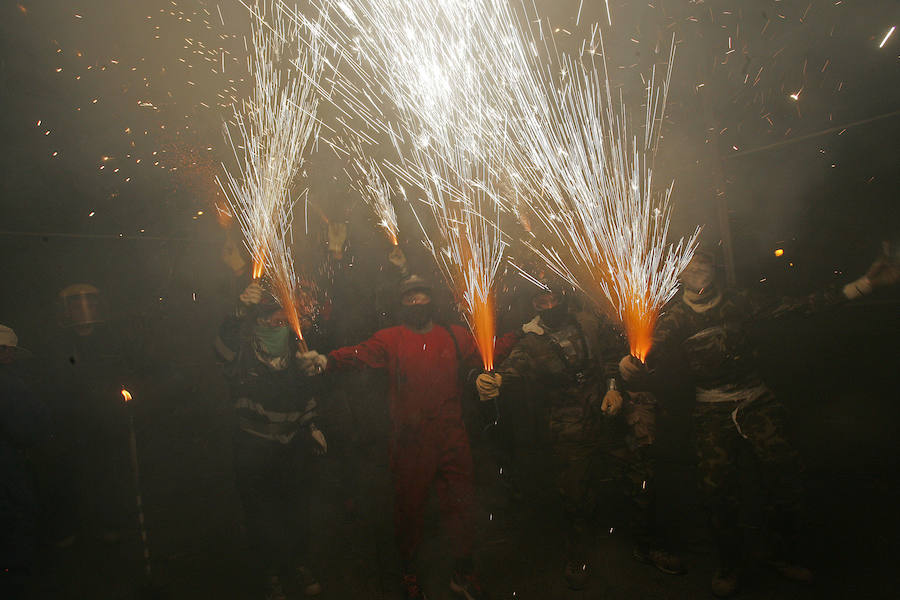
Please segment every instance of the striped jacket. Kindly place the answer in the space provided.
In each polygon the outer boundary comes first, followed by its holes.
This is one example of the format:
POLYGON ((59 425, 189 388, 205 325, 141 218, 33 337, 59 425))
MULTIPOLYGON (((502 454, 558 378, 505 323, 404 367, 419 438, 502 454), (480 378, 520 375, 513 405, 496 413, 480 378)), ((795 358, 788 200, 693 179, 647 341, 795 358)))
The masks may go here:
POLYGON ((244 431, 255 436, 284 444, 291 442, 298 431, 313 424, 317 406, 314 388, 315 380, 304 376, 297 369, 292 350, 287 366, 279 371, 258 359, 253 347, 252 336, 254 319, 251 315, 246 317, 230 316, 223 322, 215 345, 217 353, 225 361, 225 374, 228 381, 239 427, 244 431))

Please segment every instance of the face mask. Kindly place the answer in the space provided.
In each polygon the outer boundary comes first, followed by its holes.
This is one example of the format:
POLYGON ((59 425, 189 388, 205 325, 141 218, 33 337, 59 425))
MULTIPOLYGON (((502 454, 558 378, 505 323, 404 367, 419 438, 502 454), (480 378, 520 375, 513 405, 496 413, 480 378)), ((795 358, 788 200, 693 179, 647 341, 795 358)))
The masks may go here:
POLYGON ((568 315, 568 308, 566 302, 561 302, 552 308, 540 311, 540 317, 542 322, 551 329, 556 329, 563 325, 568 315))
POLYGON ((401 305, 399 315, 402 322, 407 325, 415 329, 421 329, 427 326, 431 320, 433 315, 433 310, 431 304, 405 305, 401 305))
POLYGON ((255 335, 263 351, 270 356, 277 357, 286 356, 289 351, 289 341, 290 331, 287 327, 281 326, 257 325, 255 328, 255 335))
POLYGON ((685 290, 700 295, 702 295, 710 291, 714 283, 715 277, 715 271, 713 265, 704 261, 699 261, 695 259, 681 274, 680 279, 685 290))

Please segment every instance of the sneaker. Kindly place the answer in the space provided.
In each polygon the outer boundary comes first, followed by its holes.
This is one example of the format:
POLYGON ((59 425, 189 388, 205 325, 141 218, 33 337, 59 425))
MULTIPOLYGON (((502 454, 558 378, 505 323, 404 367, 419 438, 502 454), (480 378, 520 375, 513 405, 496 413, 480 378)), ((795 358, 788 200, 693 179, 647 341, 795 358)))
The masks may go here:
POLYGON ((727 598, 732 596, 737 592, 738 586, 738 573, 737 569, 721 568, 716 571, 711 583, 711 590, 714 596, 721 598, 727 598))
POLYGON ((566 563, 564 574, 565 580, 568 587, 573 590, 582 590, 586 588, 590 577, 590 572, 587 564, 583 561, 573 561, 571 560, 566 563))
POLYGON ((654 566, 660 571, 667 574, 674 575, 684 574, 686 570, 681 560, 678 556, 661 549, 649 550, 644 550, 635 546, 633 553, 633 557, 640 562, 654 566))
POLYGON ((450 582, 450 589, 456 594, 467 600, 484 600, 488 597, 486 593, 474 573, 464 574, 455 571, 450 582))
POLYGON ((412 574, 407 574, 403 576, 403 585, 406 595, 406 600, 427 600, 427 597, 418 583, 416 575, 412 574))
POLYGON ((802 583, 812 583, 814 579, 813 572, 806 567, 781 560, 768 560, 765 564, 777 572, 786 579, 802 583))
POLYGON ((317 579, 308 568, 300 566, 296 570, 296 574, 295 575, 298 589, 303 591, 304 595, 309 596, 313 596, 318 595, 322 592, 322 588, 317 579))
POLYGON ((266 600, 287 600, 287 596, 285 593, 280 576, 275 575, 267 577, 265 584, 265 596, 266 600))

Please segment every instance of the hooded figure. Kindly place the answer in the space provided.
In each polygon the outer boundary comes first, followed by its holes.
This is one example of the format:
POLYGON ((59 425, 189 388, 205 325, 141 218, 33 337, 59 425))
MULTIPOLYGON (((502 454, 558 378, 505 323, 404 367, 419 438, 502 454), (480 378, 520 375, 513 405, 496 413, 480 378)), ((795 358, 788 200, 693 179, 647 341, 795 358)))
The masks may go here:
MULTIPOLYGON (((392 423, 391 466, 394 482, 394 514, 395 532, 403 563, 404 585, 408 599, 424 598, 415 570, 415 555, 422 539, 425 504, 432 486, 438 494, 441 519, 450 539, 455 568, 450 585, 452 590, 469 598, 483 598, 481 588, 474 574, 471 556, 474 530, 473 515, 473 468, 468 436, 462 418, 460 373, 480 363, 474 338, 468 330, 455 324, 447 326, 433 322, 432 288, 423 278, 413 274, 401 281, 399 288, 399 316, 402 324, 380 330, 363 343, 337 349, 324 356, 313 351, 304 356, 305 368, 310 375, 368 368, 387 369, 389 378, 389 398, 392 423)), ((496 352, 499 357, 506 353, 514 338, 508 336, 497 340, 496 352)))
POLYGON ((741 489, 737 455, 747 451, 760 463, 768 501, 764 511, 768 522, 769 544, 767 564, 789 579, 811 581, 812 571, 796 564, 797 527, 802 493, 800 486, 801 460, 785 434, 786 409, 762 379, 754 361, 755 350, 747 336, 747 326, 756 320, 777 318, 787 314, 809 314, 860 297, 881 286, 896 283, 900 277, 897 261, 886 253, 877 259, 864 276, 841 288, 834 286, 804 298, 772 298, 744 289, 722 289, 711 252, 700 251, 681 275, 683 294, 668 305, 658 323, 646 366, 627 356, 619 363, 622 378, 634 386, 650 385, 654 369, 674 364, 676 356, 685 360, 695 391, 694 425, 701 489, 707 500, 711 529, 719 553, 719 568, 712 581, 712 592, 719 597, 731 596, 737 590, 742 551, 742 532, 738 522, 740 500, 734 490, 741 489))
POLYGON ((548 428, 555 462, 556 481, 567 522, 565 580, 571 589, 585 589, 591 572, 591 556, 599 516, 609 516, 612 511, 599 503, 605 486, 614 485, 627 491, 628 518, 632 526, 635 557, 672 575, 684 571, 678 558, 663 550, 655 526, 653 471, 650 449, 655 437, 655 400, 652 394, 627 389, 618 377, 617 361, 628 345, 620 328, 598 314, 578 309, 571 287, 545 278, 542 288, 531 299, 537 316, 522 327, 523 335, 494 373, 480 374, 475 384, 483 401, 503 396, 517 400, 524 389, 537 390, 549 412, 548 428))
POLYGON ((313 387, 297 368, 297 342, 289 326, 287 315, 271 295, 254 282, 243 291, 235 312, 223 322, 215 348, 224 361, 238 428, 234 433, 234 454, 236 485, 242 502, 253 559, 262 577, 268 598, 279 600, 285 599, 284 586, 295 582, 308 596, 320 593, 321 587, 309 567, 309 504, 314 482, 312 467, 313 456, 324 454, 327 448, 324 436, 316 426, 316 399, 313 387))
POLYGON ((0 529, 3 533, 0 543, 0 566, 3 570, 1 589, 12 598, 21 598, 34 560, 37 547, 40 514, 34 474, 29 459, 29 451, 47 441, 50 433, 48 410, 32 393, 29 387, 15 370, 15 362, 32 355, 18 345, 18 338, 11 328, 0 324, 0 529))

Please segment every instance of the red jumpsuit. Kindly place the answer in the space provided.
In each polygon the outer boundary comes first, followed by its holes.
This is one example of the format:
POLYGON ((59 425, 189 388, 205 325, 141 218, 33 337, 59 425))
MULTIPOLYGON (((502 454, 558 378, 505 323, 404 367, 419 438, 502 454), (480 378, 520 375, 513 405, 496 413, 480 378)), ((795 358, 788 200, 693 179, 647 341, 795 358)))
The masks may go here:
MULTIPOLYGON (((389 373, 392 427, 391 462, 395 493, 394 521, 397 540, 404 559, 411 560, 422 538, 425 502, 432 482, 437 488, 441 518, 450 538, 454 557, 463 559, 471 553, 473 526, 473 469, 471 452, 461 412, 460 360, 465 367, 474 366, 478 357, 477 348, 471 334, 463 327, 434 325, 427 333, 420 334, 404 326, 391 327, 377 332, 367 341, 332 351, 328 356, 327 370, 374 368, 387 368, 389 373)), ((513 335, 498 339, 496 352, 498 358, 509 351, 515 340, 513 335)))

